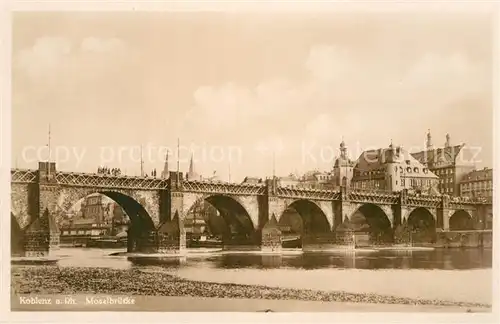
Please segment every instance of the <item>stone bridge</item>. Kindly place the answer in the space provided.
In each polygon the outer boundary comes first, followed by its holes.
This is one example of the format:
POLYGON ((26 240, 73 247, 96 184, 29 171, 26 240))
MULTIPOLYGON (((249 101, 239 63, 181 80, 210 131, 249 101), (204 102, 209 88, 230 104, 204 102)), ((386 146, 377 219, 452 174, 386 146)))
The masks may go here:
POLYGON ((272 250, 281 249, 281 233, 277 224, 287 209, 293 208, 301 217, 303 222, 303 237, 332 237, 349 227, 358 214, 364 216, 371 229, 381 230, 389 241, 394 239, 398 228, 411 226, 415 229, 436 228, 450 230, 482 229, 487 215, 491 212, 491 203, 439 196, 427 196, 411 195, 406 192, 352 191, 345 188, 338 190, 317 190, 280 187, 275 179, 269 179, 263 184, 242 184, 190 181, 183 180, 182 173, 170 172, 169 179, 65 172, 57 172, 55 163, 40 162, 38 170, 11 170, 11 244, 25 255, 45 255, 53 247, 58 246, 59 228, 63 216, 79 201, 90 194, 100 193, 113 199, 124 209, 131 221, 128 238, 128 251, 164 253, 177 253, 185 248, 184 218, 197 202, 205 200, 215 207, 228 225, 232 224, 239 234, 235 236, 228 231, 224 239, 224 245, 272 250))

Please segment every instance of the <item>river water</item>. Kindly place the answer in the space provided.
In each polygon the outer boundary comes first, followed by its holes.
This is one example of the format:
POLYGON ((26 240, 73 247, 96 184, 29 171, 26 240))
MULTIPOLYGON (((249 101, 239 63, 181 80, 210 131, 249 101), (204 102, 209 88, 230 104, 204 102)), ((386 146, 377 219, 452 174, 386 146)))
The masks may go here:
POLYGON ((115 252, 125 252, 122 250, 74 248, 62 248, 54 254, 59 258, 58 265, 62 267, 100 267, 126 269, 139 268, 150 271, 161 271, 176 275, 182 278, 193 280, 226 283, 255 284, 275 287, 309 289, 330 291, 339 290, 358 293, 374 293, 404 297, 487 303, 492 304, 492 251, 477 249, 443 249, 416 251, 381 251, 369 250, 352 252, 304 253, 300 250, 285 250, 282 255, 267 255, 252 253, 231 253, 212 250, 193 249, 188 251, 188 256, 181 258, 136 258, 124 256, 110 256, 115 252))

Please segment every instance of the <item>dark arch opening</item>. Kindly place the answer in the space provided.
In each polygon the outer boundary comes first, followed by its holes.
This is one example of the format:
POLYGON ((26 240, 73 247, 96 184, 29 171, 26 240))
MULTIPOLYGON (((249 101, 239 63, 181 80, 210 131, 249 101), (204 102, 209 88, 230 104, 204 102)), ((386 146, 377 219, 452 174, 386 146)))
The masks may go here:
POLYGON ((184 228, 186 235, 186 244, 188 248, 197 247, 215 247, 221 245, 223 234, 224 236, 227 231, 228 226, 218 210, 205 199, 200 199, 194 203, 187 213, 184 220, 184 228))
POLYGON ((349 223, 354 231, 363 232, 368 232, 370 235, 370 241, 373 243, 391 243, 393 240, 393 233, 390 220, 385 213, 379 206, 372 204, 363 204, 351 217, 349 223))
MULTIPOLYGON (((195 231, 193 228, 187 229, 194 221, 194 217, 199 220, 203 219, 204 227, 205 232, 211 239, 223 241, 227 245, 250 245, 256 243, 256 232, 254 229, 254 225, 248 213, 242 205, 233 198, 221 195, 214 195, 198 201, 191 207, 186 216, 184 227, 186 231, 195 231)), ((186 234, 188 245, 194 244, 190 240, 195 238, 198 235, 190 235, 186 234)))
POLYGON ((449 229, 453 231, 464 230, 473 230, 474 228, 474 222, 471 216, 466 211, 462 210, 458 210, 450 217, 449 222, 449 229))
POLYGON ((11 255, 14 256, 22 256, 23 254, 24 246, 24 232, 21 228, 14 214, 11 211, 11 255))
POLYGON ((302 200, 297 200, 290 204, 283 214, 281 216, 280 221, 280 225, 285 226, 289 226, 294 232, 309 233, 326 233, 331 232, 331 228, 326 216, 320 208, 314 203, 310 201, 301 199, 302 200), (300 216, 300 222, 297 216, 300 216))
POLYGON ((139 227, 143 230, 154 230, 155 226, 153 221, 148 213, 145 209, 141 204, 133 198, 124 194, 116 192, 101 191, 97 193, 104 195, 108 197, 114 201, 123 209, 130 219, 131 225, 135 227, 139 227))
POLYGON ((432 214, 426 208, 420 207, 414 210, 409 214, 407 224, 409 229, 411 233, 411 241, 414 243, 434 243, 436 240, 436 223, 434 218, 432 214))
POLYGON ((288 207, 283 213, 279 219, 278 226, 281 232, 282 236, 282 247, 289 248, 301 248, 302 246, 303 221, 301 216, 294 208, 288 207))
MULTIPOLYGON (((129 222, 119 224, 115 223, 114 216, 105 211, 106 205, 104 201, 100 200, 95 202, 95 208, 100 206, 105 209, 98 208, 98 211, 93 212, 91 216, 93 218, 99 216, 99 219, 95 219, 95 223, 91 224, 92 228, 88 228, 89 225, 82 225, 74 221, 69 221, 66 226, 61 227, 61 243, 72 244, 81 244, 94 247, 102 247, 97 241, 88 238, 93 237, 112 237, 118 241, 114 243, 109 242, 105 244, 116 244, 116 247, 122 247, 126 244, 129 251, 139 248, 141 244, 146 242, 141 238, 146 238, 156 229, 153 221, 143 205, 133 198, 123 193, 111 191, 98 191, 88 194, 78 201, 84 201, 98 195, 108 197, 119 206, 128 218, 129 222), (114 235, 121 234, 118 236, 114 235)), ((74 203, 72 207, 78 203, 74 203)))

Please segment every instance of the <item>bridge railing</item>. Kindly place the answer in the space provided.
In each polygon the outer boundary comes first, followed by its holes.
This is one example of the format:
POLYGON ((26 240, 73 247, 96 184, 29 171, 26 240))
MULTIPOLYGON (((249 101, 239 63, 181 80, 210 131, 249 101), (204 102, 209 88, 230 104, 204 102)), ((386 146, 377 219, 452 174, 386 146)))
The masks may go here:
POLYGON ((203 181, 184 181, 183 186, 185 191, 197 192, 212 193, 221 193, 247 195, 261 195, 265 193, 266 189, 265 185, 257 184, 250 184, 246 183, 242 184, 230 183, 223 182, 203 181))
POLYGON ((14 183, 28 183, 35 182, 38 174, 38 170, 20 169, 12 169, 11 172, 11 182, 14 183))
POLYGON ((161 179, 150 177, 115 176, 99 174, 88 174, 65 172, 58 172, 56 175, 56 179, 59 184, 64 185, 87 187, 121 188, 134 189, 165 189, 168 187, 168 183, 166 179, 161 179))
POLYGON ((276 194, 281 197, 300 198, 305 198, 328 199, 338 199, 340 196, 340 191, 336 190, 321 189, 303 188, 280 187, 276 187, 276 194))

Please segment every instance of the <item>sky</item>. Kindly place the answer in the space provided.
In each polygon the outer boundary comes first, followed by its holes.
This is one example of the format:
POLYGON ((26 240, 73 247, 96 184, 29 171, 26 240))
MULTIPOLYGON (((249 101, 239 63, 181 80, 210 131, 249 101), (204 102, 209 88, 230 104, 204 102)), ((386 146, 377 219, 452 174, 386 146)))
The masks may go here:
POLYGON ((271 14, 198 12, 100 13, 16 13, 12 20, 12 166, 22 168, 36 168, 38 160, 48 159, 48 131, 50 123, 51 158, 62 171, 95 172, 98 166, 119 167, 128 175, 140 175, 142 146, 143 168, 147 173, 156 167, 158 175, 163 168, 165 153, 169 149, 169 170, 176 170, 178 139, 180 148, 179 169, 186 172, 192 154, 196 172, 208 176, 216 174, 223 180, 240 181, 245 176, 285 175, 314 169, 328 170, 332 168, 341 140, 345 141, 351 158, 356 159, 363 149, 386 147, 392 142, 415 151, 422 148, 429 128, 435 146, 442 146, 449 132, 452 144, 462 143, 478 148, 477 167, 492 166, 493 154, 492 115, 492 17, 484 12, 434 13, 420 11, 401 13, 320 12, 271 14))

